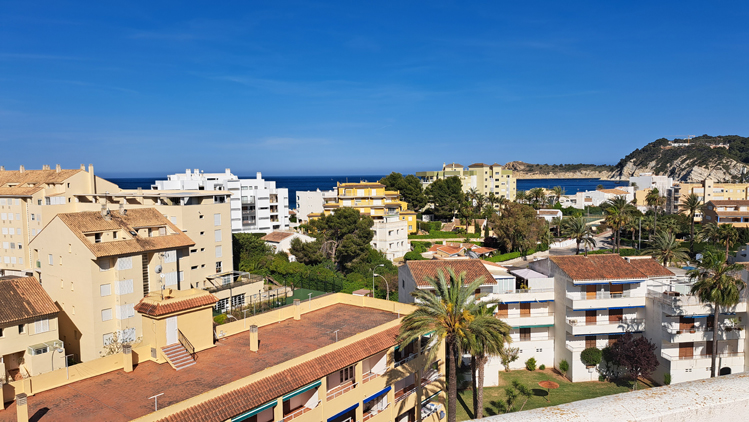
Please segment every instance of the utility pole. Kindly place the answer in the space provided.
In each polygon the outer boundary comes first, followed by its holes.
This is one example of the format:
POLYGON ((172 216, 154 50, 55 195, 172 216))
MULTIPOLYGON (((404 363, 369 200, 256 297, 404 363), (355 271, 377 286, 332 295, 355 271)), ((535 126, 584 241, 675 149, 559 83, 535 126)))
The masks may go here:
POLYGON ((641 248, 641 229, 642 217, 640 217, 639 220, 639 225, 638 242, 638 250, 642 249, 641 248))

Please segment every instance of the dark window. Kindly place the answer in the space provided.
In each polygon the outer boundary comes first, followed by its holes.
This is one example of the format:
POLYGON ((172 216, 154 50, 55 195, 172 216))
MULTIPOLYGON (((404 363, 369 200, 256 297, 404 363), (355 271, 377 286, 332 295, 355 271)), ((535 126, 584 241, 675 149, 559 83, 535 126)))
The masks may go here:
POLYGON ((592 348, 596 347, 596 336, 586 336, 585 339, 585 345, 586 349, 588 348, 592 348))
POLYGON ((520 340, 523 341, 529 341, 531 338, 531 329, 529 328, 520 328, 520 340))

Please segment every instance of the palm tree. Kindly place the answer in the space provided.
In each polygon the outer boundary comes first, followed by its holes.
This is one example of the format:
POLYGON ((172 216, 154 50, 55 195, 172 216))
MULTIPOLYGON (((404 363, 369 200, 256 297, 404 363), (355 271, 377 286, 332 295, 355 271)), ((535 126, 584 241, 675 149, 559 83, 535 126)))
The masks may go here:
POLYGON ((486 197, 486 202, 493 208, 494 208, 498 201, 498 198, 494 192, 492 190, 486 197))
POLYGON ((472 205, 474 205, 474 202, 479 194, 480 194, 478 190, 476 188, 472 188, 467 192, 466 193, 466 198, 470 200, 472 205))
POLYGON ((556 227, 557 231, 557 237, 561 237, 561 229, 563 218, 564 217, 553 217, 551 223, 552 226, 556 227))
POLYGON ((575 216, 565 220, 564 219, 562 231, 564 235, 575 239, 576 243, 576 255, 579 255, 580 249, 580 245, 583 244, 586 246, 596 247, 596 243, 593 232, 591 227, 587 225, 585 219, 581 216, 575 216))
MULTIPOLYGON (((503 340, 500 342, 495 341, 495 337, 487 338, 480 334, 481 330, 471 331, 471 335, 467 339, 466 349, 471 355, 472 386, 473 392, 473 397, 474 419, 478 419, 483 417, 483 399, 484 369, 490 355, 498 355, 503 351, 505 343, 511 343, 511 339, 509 334, 510 328, 506 323, 499 321, 505 326, 502 330, 503 340)), ((475 310, 474 317, 479 320, 486 318, 494 318, 494 313, 496 306, 490 306, 485 303, 481 303, 475 310)))
POLYGON ((552 188, 552 189, 555 199, 555 203, 551 205, 555 205, 558 201, 559 203, 562 195, 563 197, 566 193, 564 188, 560 186, 556 186, 552 188))
POLYGON ((661 197, 657 188, 653 188, 646 194, 646 201, 647 205, 653 207, 654 213, 653 234, 657 229, 657 217, 659 208, 662 204, 664 198, 661 197))
POLYGON ((718 242, 725 246, 726 250, 726 260, 729 256, 729 251, 730 247, 734 245, 739 239, 739 234, 737 230, 733 225, 729 224, 721 224, 718 228, 717 234, 717 238, 718 242))
POLYGON ((402 348, 430 333, 440 341, 430 342, 427 346, 426 362, 436 361, 439 343, 445 341, 445 361, 448 366, 448 401, 447 406, 448 422, 456 422, 457 398, 457 371, 458 359, 462 354, 465 345, 473 339, 481 338, 485 343, 495 345, 505 343, 509 327, 494 316, 486 316, 477 310, 481 306, 474 298, 474 293, 484 281, 483 275, 466 285, 465 280, 466 272, 456 274, 454 270, 448 267, 447 275, 440 269, 436 278, 429 277, 425 279, 433 289, 421 289, 412 293, 418 306, 416 310, 403 318, 398 339, 402 348))
POLYGON ((700 230, 697 235, 697 239, 701 241, 706 241, 710 242, 714 245, 718 238, 718 227, 717 223, 710 223, 704 224, 700 230))
POLYGON ((480 212, 483 208, 483 206, 486 202, 486 198, 483 194, 479 193, 475 196, 474 201, 477 212, 480 212))
POLYGON ((642 221, 642 230, 647 233, 649 237, 654 227, 654 221, 655 223, 654 216, 650 214, 648 215, 643 216, 642 221))
POLYGON ((545 197, 544 189, 542 188, 533 188, 528 193, 533 202, 535 208, 538 209, 542 199, 545 197))
POLYGON ((704 206, 698 195, 692 193, 687 196, 683 203, 680 204, 679 207, 682 212, 687 212, 689 216, 691 221, 690 232, 690 252, 694 253, 694 234, 695 216, 697 212, 701 212, 704 206))
POLYGON ((743 266, 739 264, 729 265, 725 263, 726 258, 722 252, 714 252, 707 251, 704 255, 702 260, 696 269, 688 271, 689 278, 694 282, 690 292, 699 298, 700 302, 712 304, 713 318, 712 360, 711 377, 716 377, 716 363, 718 351, 718 324, 721 307, 726 308, 736 305, 741 300, 742 292, 746 285, 738 276, 743 266))
POLYGON ((612 227, 614 234, 614 248, 618 251, 620 250, 621 236, 621 230, 628 220, 630 216, 636 209, 622 194, 605 202, 602 206, 606 215, 606 222, 612 227))
POLYGON ((682 246, 680 242, 676 241, 675 236, 671 233, 663 231, 659 231, 652 239, 650 247, 644 250, 643 253, 652 256, 664 266, 668 266, 672 262, 687 262, 689 258, 687 253, 687 249, 682 246))
POLYGON ((517 191, 515 201, 519 203, 524 203, 527 198, 527 193, 524 191, 517 191))

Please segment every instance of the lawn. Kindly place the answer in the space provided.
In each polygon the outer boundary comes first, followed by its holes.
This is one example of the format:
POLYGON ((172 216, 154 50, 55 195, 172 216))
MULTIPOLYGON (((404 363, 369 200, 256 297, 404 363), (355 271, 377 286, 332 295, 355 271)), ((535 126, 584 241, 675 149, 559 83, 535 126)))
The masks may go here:
MULTIPOLYGON (((515 379, 533 391, 534 395, 529 398, 522 410, 527 410, 549 406, 553 406, 575 401, 631 391, 631 382, 626 381, 620 382, 600 382, 596 381, 572 383, 551 370, 547 369, 543 371, 538 370, 533 372, 522 370, 500 373, 500 387, 484 387, 484 417, 497 414, 497 408, 491 402, 504 400, 505 396, 504 388, 511 385, 515 379), (558 389, 552 390, 547 400, 547 391, 538 386, 538 382, 548 380, 554 381, 560 385, 558 389)), ((472 393, 470 389, 459 392, 458 399, 457 419, 461 421, 473 419, 472 398, 472 393)), ((524 398, 520 398, 515 407, 519 410, 523 404, 524 398)), ((638 385, 638 389, 651 387, 640 381, 638 385)))

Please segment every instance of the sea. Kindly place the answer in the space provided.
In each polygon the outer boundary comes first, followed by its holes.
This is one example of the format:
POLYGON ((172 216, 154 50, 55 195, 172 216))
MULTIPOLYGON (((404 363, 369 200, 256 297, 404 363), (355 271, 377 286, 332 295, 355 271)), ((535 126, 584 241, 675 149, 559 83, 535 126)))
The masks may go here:
MULTIPOLYGON (((368 181, 377 181, 387 175, 352 175, 350 176, 265 176, 264 179, 268 181, 275 181, 277 188, 289 188, 289 209, 296 209, 296 191, 330 190, 336 187, 337 183, 368 181)), ((598 185, 603 185, 606 189, 628 185, 628 181, 615 181, 590 178, 591 179, 517 179, 517 189, 525 191, 538 187, 550 189, 556 186, 564 187, 566 195, 573 194, 580 191, 595 190, 598 185)), ((160 177, 114 178, 105 178, 118 185, 123 189, 150 189, 157 179, 164 180, 164 176, 160 177)), ((255 178, 255 176, 240 176, 240 178, 255 178)))

